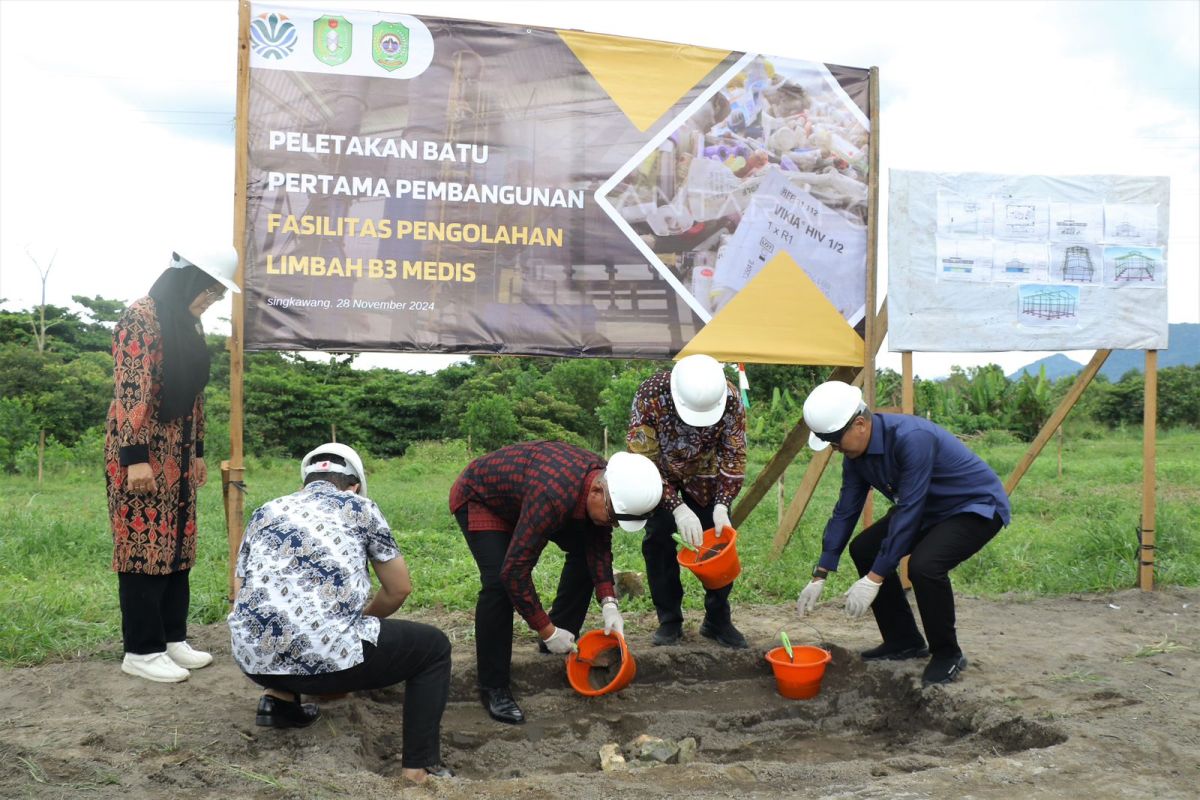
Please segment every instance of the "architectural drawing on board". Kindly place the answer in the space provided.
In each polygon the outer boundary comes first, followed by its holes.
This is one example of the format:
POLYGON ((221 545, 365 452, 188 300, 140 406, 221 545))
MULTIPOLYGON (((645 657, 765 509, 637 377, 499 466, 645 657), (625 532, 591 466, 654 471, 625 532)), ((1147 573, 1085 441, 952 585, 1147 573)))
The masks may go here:
POLYGON ((993 203, 991 199, 968 198, 942 192, 938 192, 937 200, 938 206, 937 229, 940 234, 960 236, 980 237, 992 235, 993 221, 992 217, 993 203))
POLYGON ((1017 258, 1013 258, 1004 263, 1004 272, 1011 276, 1015 276, 1028 277, 1032 271, 1032 265, 1017 258))
POLYGON ((1153 204, 1105 204, 1104 211, 1104 240, 1110 244, 1152 246, 1159 244, 1158 237, 1158 207, 1153 204))
POLYGON ((1077 295, 1062 289, 1047 288, 1021 297, 1021 313, 1033 317, 1046 320, 1053 320, 1076 317, 1077 311, 1077 295))
POLYGON ((963 240, 938 238, 937 243, 937 276, 939 280, 953 280, 977 282, 988 282, 992 281, 993 258, 992 243, 987 240, 963 240))
POLYGON ((1153 281, 1155 277, 1156 260, 1141 251, 1133 251, 1115 259, 1115 268, 1114 281, 1153 281))
POLYGON ((1092 261, 1090 252, 1087 247, 1077 246, 1068 246, 1065 252, 1062 264, 1062 272, 1063 280, 1071 282, 1092 282, 1095 277, 1095 267, 1092 261))
POLYGON ((1079 242, 1094 243, 1099 241, 1103 230, 1103 205, 1093 203, 1051 202, 1050 207, 1050 239, 1056 242, 1079 242))
POLYGON ((993 236, 998 239, 1037 240, 1047 240, 1049 233, 1049 201, 1045 199, 1032 198, 1010 197, 996 200, 994 204, 994 216, 993 236))
POLYGON ((1004 222, 1010 233, 1029 234, 1034 233, 1036 225, 1036 208, 1033 204, 1009 203, 1004 206, 1004 222))

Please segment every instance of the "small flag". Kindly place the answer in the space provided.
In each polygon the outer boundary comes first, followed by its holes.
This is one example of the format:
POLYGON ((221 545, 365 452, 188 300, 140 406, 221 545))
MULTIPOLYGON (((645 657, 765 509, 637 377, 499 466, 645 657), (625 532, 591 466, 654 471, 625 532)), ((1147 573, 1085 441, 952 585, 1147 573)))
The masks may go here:
POLYGON ((743 363, 738 363, 737 366, 740 392, 743 404, 746 409, 750 409, 749 388, 749 384, 744 365, 743 363))

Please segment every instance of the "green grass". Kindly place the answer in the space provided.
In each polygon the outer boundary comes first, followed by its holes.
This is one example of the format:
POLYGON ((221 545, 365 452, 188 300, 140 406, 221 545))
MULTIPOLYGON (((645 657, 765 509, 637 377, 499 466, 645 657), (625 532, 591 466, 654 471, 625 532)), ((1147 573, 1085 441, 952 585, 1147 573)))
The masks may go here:
MULTIPOLYGON (((52 470, 43 486, 24 476, 0 476, 0 665, 25 665, 82 654, 119 655, 119 615, 102 474, 97 468, 52 470)), ((989 595, 1011 592, 1038 595, 1122 589, 1135 584, 1136 528, 1141 509, 1141 431, 1129 430, 1065 443, 1063 476, 1059 479, 1053 442, 1025 476, 1014 497, 1014 524, 953 574, 960 592, 989 595)), ((368 462, 370 492, 392 525, 415 579, 411 606, 471 609, 478 586, 475 565, 447 507, 448 488, 470 457, 461 443, 415 445, 403 459, 368 462)), ((777 515, 776 493, 770 492, 738 532, 743 571, 734 593, 734 604, 791 602, 819 553, 821 532, 837 493, 840 462, 837 456, 781 559, 769 559, 777 515)), ((1200 432, 1177 430, 1160 433, 1158 442, 1157 573, 1159 584, 1200 585, 1200 432)), ((226 614, 228 558, 219 480, 214 463, 212 482, 200 492, 198 563, 192 573, 191 620, 214 623, 226 614)), ((300 482, 296 462, 250 458, 247 464, 246 514, 268 499, 294 491, 300 482)), ((1025 444, 987 436, 972 445, 1006 478, 1024 453, 1025 444)), ((554 546, 547 549, 534 575, 545 605, 550 604, 562 558, 554 546)), ((615 532, 615 568, 643 571, 639 536, 615 532)), ((854 578, 847 553, 842 570, 832 578, 826 596, 845 590, 854 578)), ((808 452, 785 474, 786 503, 800 483, 808 452)), ((697 582, 685 576, 686 606, 699 609, 703 597, 697 582)), ((752 449, 749 474, 755 476, 772 453, 752 449)), ((648 612, 649 598, 626 601, 625 608, 648 612)), ((884 511, 877 497, 876 517, 884 511)))

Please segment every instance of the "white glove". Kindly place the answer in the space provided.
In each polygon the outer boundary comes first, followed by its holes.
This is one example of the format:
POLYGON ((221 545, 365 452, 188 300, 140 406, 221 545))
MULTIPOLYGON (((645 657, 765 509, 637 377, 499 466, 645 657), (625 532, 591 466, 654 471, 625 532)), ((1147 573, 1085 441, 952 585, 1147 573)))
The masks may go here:
POLYGON ((881 584, 875 582, 865 575, 852 585, 846 594, 845 609, 848 616, 854 618, 862 616, 871 606, 879 591, 881 584))
POLYGON ((715 504, 713 511, 714 528, 716 537, 720 537, 724 528, 732 526, 729 514, 729 510, 727 506, 723 504, 715 504))
POLYGON ((672 511, 678 532, 683 540, 694 547, 699 547, 703 541, 703 527, 697 515, 686 504, 682 503, 672 511))
POLYGON ((814 611, 818 600, 824 588, 825 579, 814 579, 803 588, 800 593, 796 604, 798 615, 803 618, 807 613, 814 611))
POLYGON ((556 654, 569 654, 575 650, 575 636, 570 632, 561 628, 556 627, 553 633, 543 641, 549 651, 556 654))
POLYGON ((615 632, 623 636, 624 630, 623 618, 620 613, 617 603, 614 599, 610 599, 606 598, 601 605, 602 613, 604 624, 604 634, 610 634, 615 632))

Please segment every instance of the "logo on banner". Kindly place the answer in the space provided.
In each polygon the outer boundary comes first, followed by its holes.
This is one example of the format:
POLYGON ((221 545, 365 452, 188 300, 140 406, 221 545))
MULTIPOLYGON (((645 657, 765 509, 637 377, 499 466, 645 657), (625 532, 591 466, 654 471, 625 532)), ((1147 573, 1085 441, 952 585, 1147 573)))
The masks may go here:
POLYGON ((373 60, 380 66, 386 70, 393 71, 402 67, 408 62, 409 55, 410 35, 409 29, 401 23, 379 22, 373 28, 373 60))
POLYGON ((315 57, 324 64, 331 66, 337 66, 344 63, 350 58, 352 51, 352 24, 343 17, 335 16, 324 16, 314 21, 313 51, 315 57))
POLYGON ((283 59, 290 55, 295 47, 298 37, 295 25, 284 15, 273 12, 267 12, 252 20, 250 26, 250 34, 251 46, 254 52, 266 59, 283 59))

